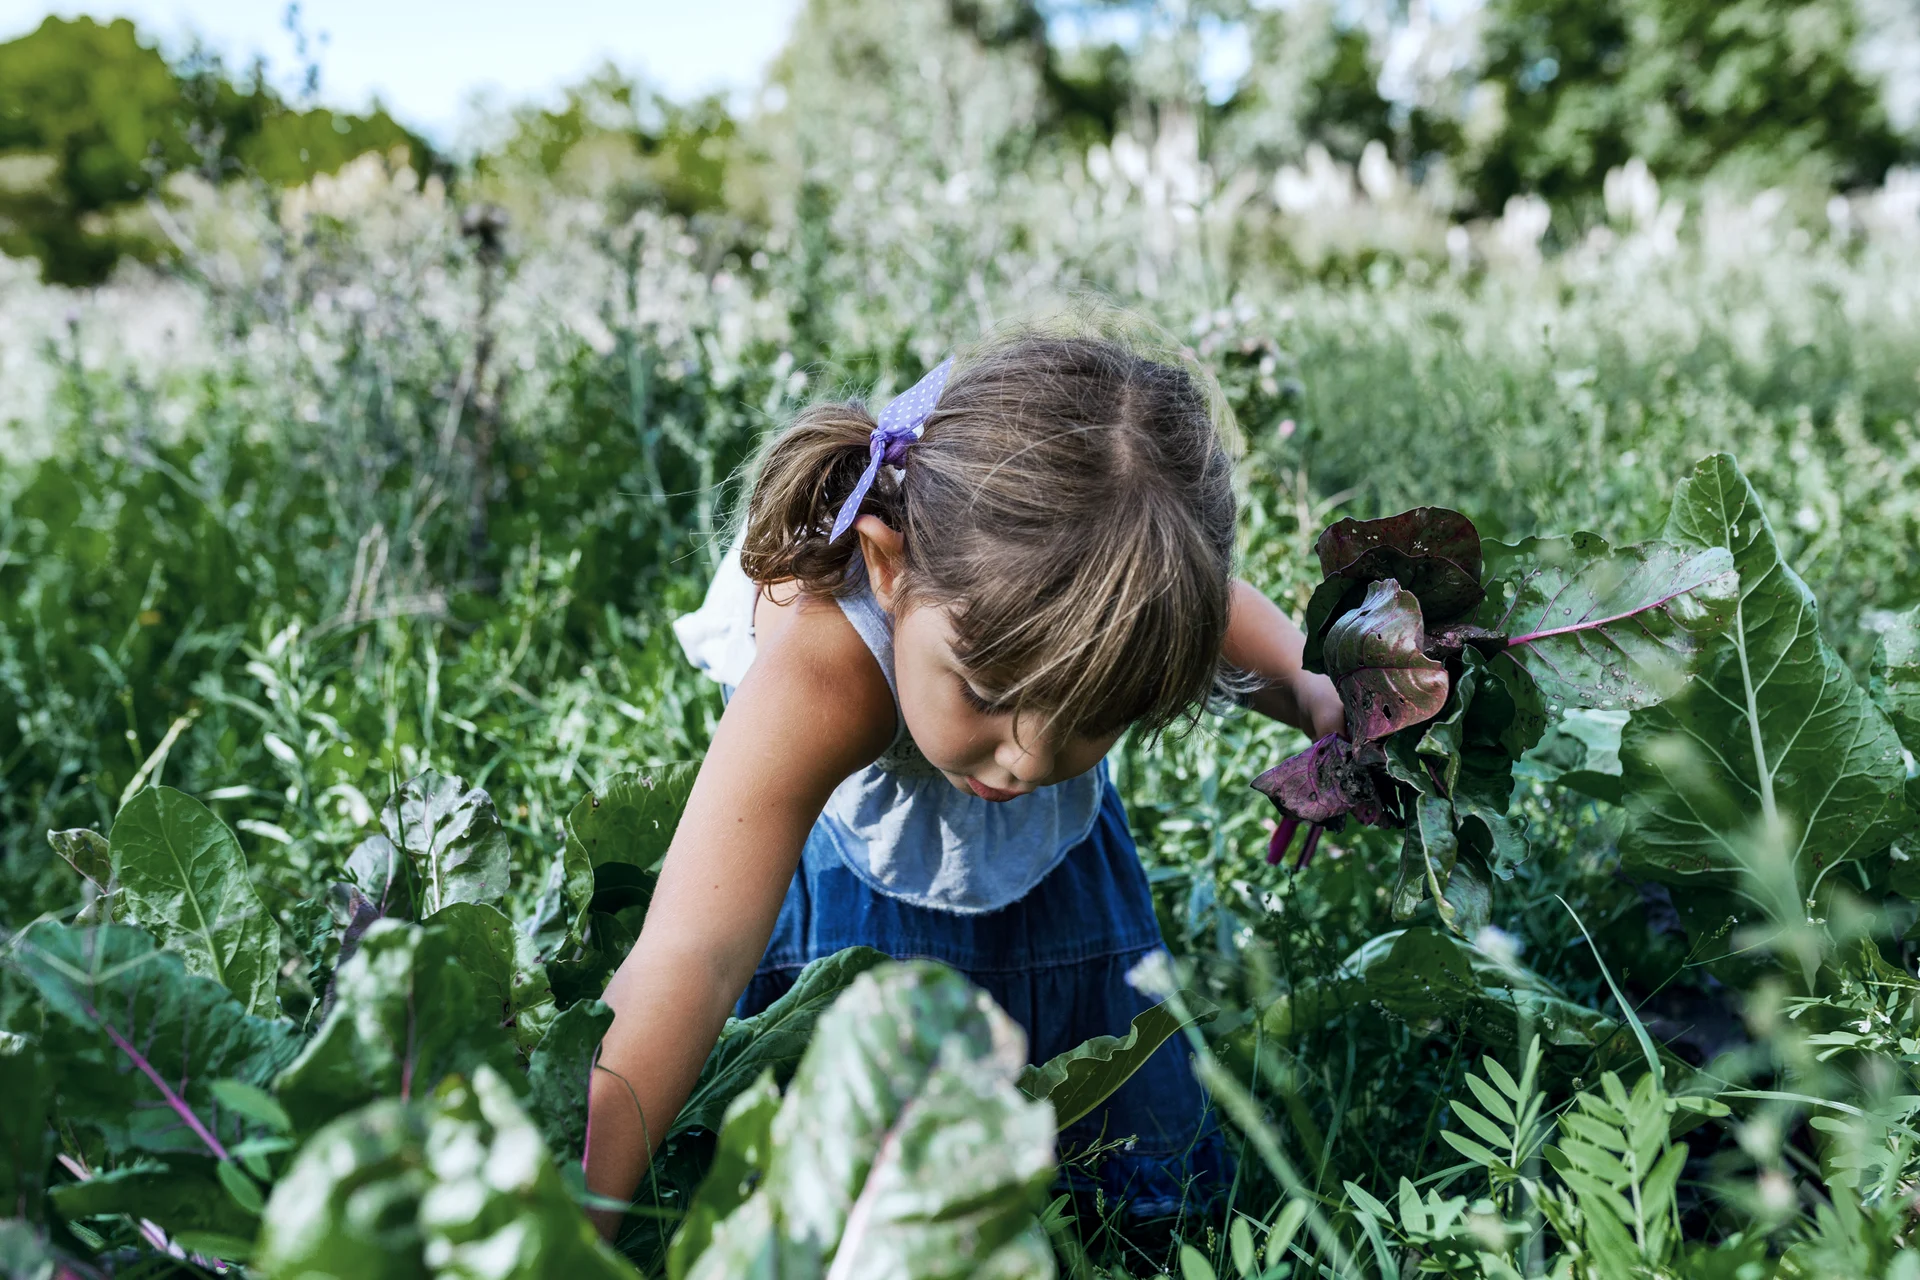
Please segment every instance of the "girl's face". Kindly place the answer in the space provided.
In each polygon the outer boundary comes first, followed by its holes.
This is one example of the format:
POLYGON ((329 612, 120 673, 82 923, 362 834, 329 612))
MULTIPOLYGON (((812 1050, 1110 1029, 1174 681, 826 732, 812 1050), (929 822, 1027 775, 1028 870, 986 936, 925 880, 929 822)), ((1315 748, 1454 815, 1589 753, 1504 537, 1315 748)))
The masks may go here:
POLYGON ((1058 738, 993 706, 992 691, 974 685, 953 651, 954 631, 946 608, 931 605, 909 609, 894 618, 895 671, 900 705, 909 732, 923 754, 956 787, 990 801, 1003 802, 1084 773, 1098 764, 1119 735, 1058 738))

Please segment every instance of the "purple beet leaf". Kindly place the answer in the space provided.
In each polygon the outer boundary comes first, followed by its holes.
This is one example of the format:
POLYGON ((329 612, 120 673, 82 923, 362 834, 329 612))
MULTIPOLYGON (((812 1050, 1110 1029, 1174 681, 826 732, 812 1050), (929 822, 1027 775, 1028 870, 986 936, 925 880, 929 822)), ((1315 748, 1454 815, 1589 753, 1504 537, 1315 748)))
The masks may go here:
POLYGON ((1326 671, 1322 645, 1334 621, 1363 604, 1370 584, 1392 579, 1416 598, 1425 624, 1433 627, 1460 619, 1478 607, 1486 595, 1482 585, 1483 556, 1479 536, 1465 516, 1443 508, 1423 507, 1375 521, 1343 520, 1325 530, 1316 546, 1326 578, 1313 593, 1305 618, 1307 641, 1304 661, 1309 670, 1326 671))
POLYGON ((1376 547, 1391 547, 1413 557, 1434 557, 1452 561, 1479 578, 1481 566, 1481 540, 1472 521, 1457 511, 1436 507, 1419 507, 1385 518, 1366 521, 1343 519, 1328 527, 1315 544, 1324 575, 1333 576, 1376 547))
POLYGON ((1481 598, 1482 553, 1480 538, 1472 522, 1459 512, 1437 507, 1420 507, 1375 521, 1341 520, 1324 531, 1316 545, 1324 576, 1363 583, 1392 578, 1416 595, 1428 620, 1445 620, 1471 609, 1481 598))
POLYGON ((1439 714, 1446 701, 1451 683, 1445 665, 1423 653, 1426 641, 1420 607, 1413 594, 1391 579, 1370 584, 1362 606, 1336 619, 1327 632, 1321 653, 1327 674, 1334 679, 1346 710, 1348 739, 1357 745, 1371 742, 1439 714))
POLYGON ((1372 772, 1343 737, 1330 734, 1256 778, 1251 785, 1274 802, 1284 820, 1299 820, 1319 825, 1336 824, 1349 813, 1368 826, 1380 823, 1385 808, 1372 772))

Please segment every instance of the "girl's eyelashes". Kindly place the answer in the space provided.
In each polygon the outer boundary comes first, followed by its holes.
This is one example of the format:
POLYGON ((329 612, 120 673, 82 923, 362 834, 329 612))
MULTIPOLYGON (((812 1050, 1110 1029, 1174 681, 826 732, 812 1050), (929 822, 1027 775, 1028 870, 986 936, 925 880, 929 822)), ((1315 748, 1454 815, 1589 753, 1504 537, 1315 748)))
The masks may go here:
POLYGON ((985 697, 978 692, 964 676, 955 675, 963 700, 977 713, 990 716, 1004 714, 1008 708, 985 697))

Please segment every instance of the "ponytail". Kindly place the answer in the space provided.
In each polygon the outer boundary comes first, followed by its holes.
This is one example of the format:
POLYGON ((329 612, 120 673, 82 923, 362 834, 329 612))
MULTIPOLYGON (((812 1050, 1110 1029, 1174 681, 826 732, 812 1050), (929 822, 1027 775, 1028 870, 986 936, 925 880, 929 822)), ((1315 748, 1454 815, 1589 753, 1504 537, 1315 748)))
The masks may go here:
MULTIPOLYGON (((835 595, 845 588, 846 571, 859 542, 851 536, 828 542, 835 516, 866 467, 875 419, 859 402, 827 402, 805 409, 790 427, 771 442, 761 458, 746 515, 741 564, 748 578, 763 585, 793 581, 806 594, 835 595)), ((883 469, 861 506, 861 512, 878 514, 897 529, 901 527, 901 494, 897 482, 883 469)))

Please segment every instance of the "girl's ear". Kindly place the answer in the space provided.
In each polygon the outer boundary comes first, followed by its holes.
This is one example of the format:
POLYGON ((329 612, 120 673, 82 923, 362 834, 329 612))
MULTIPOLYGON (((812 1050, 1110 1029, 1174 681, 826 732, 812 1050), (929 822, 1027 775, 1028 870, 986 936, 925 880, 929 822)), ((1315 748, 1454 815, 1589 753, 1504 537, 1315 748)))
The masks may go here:
POLYGON ((892 613, 900 576, 904 568, 904 537, 874 514, 861 515, 854 523, 853 529, 858 537, 868 572, 870 585, 881 608, 892 613))

